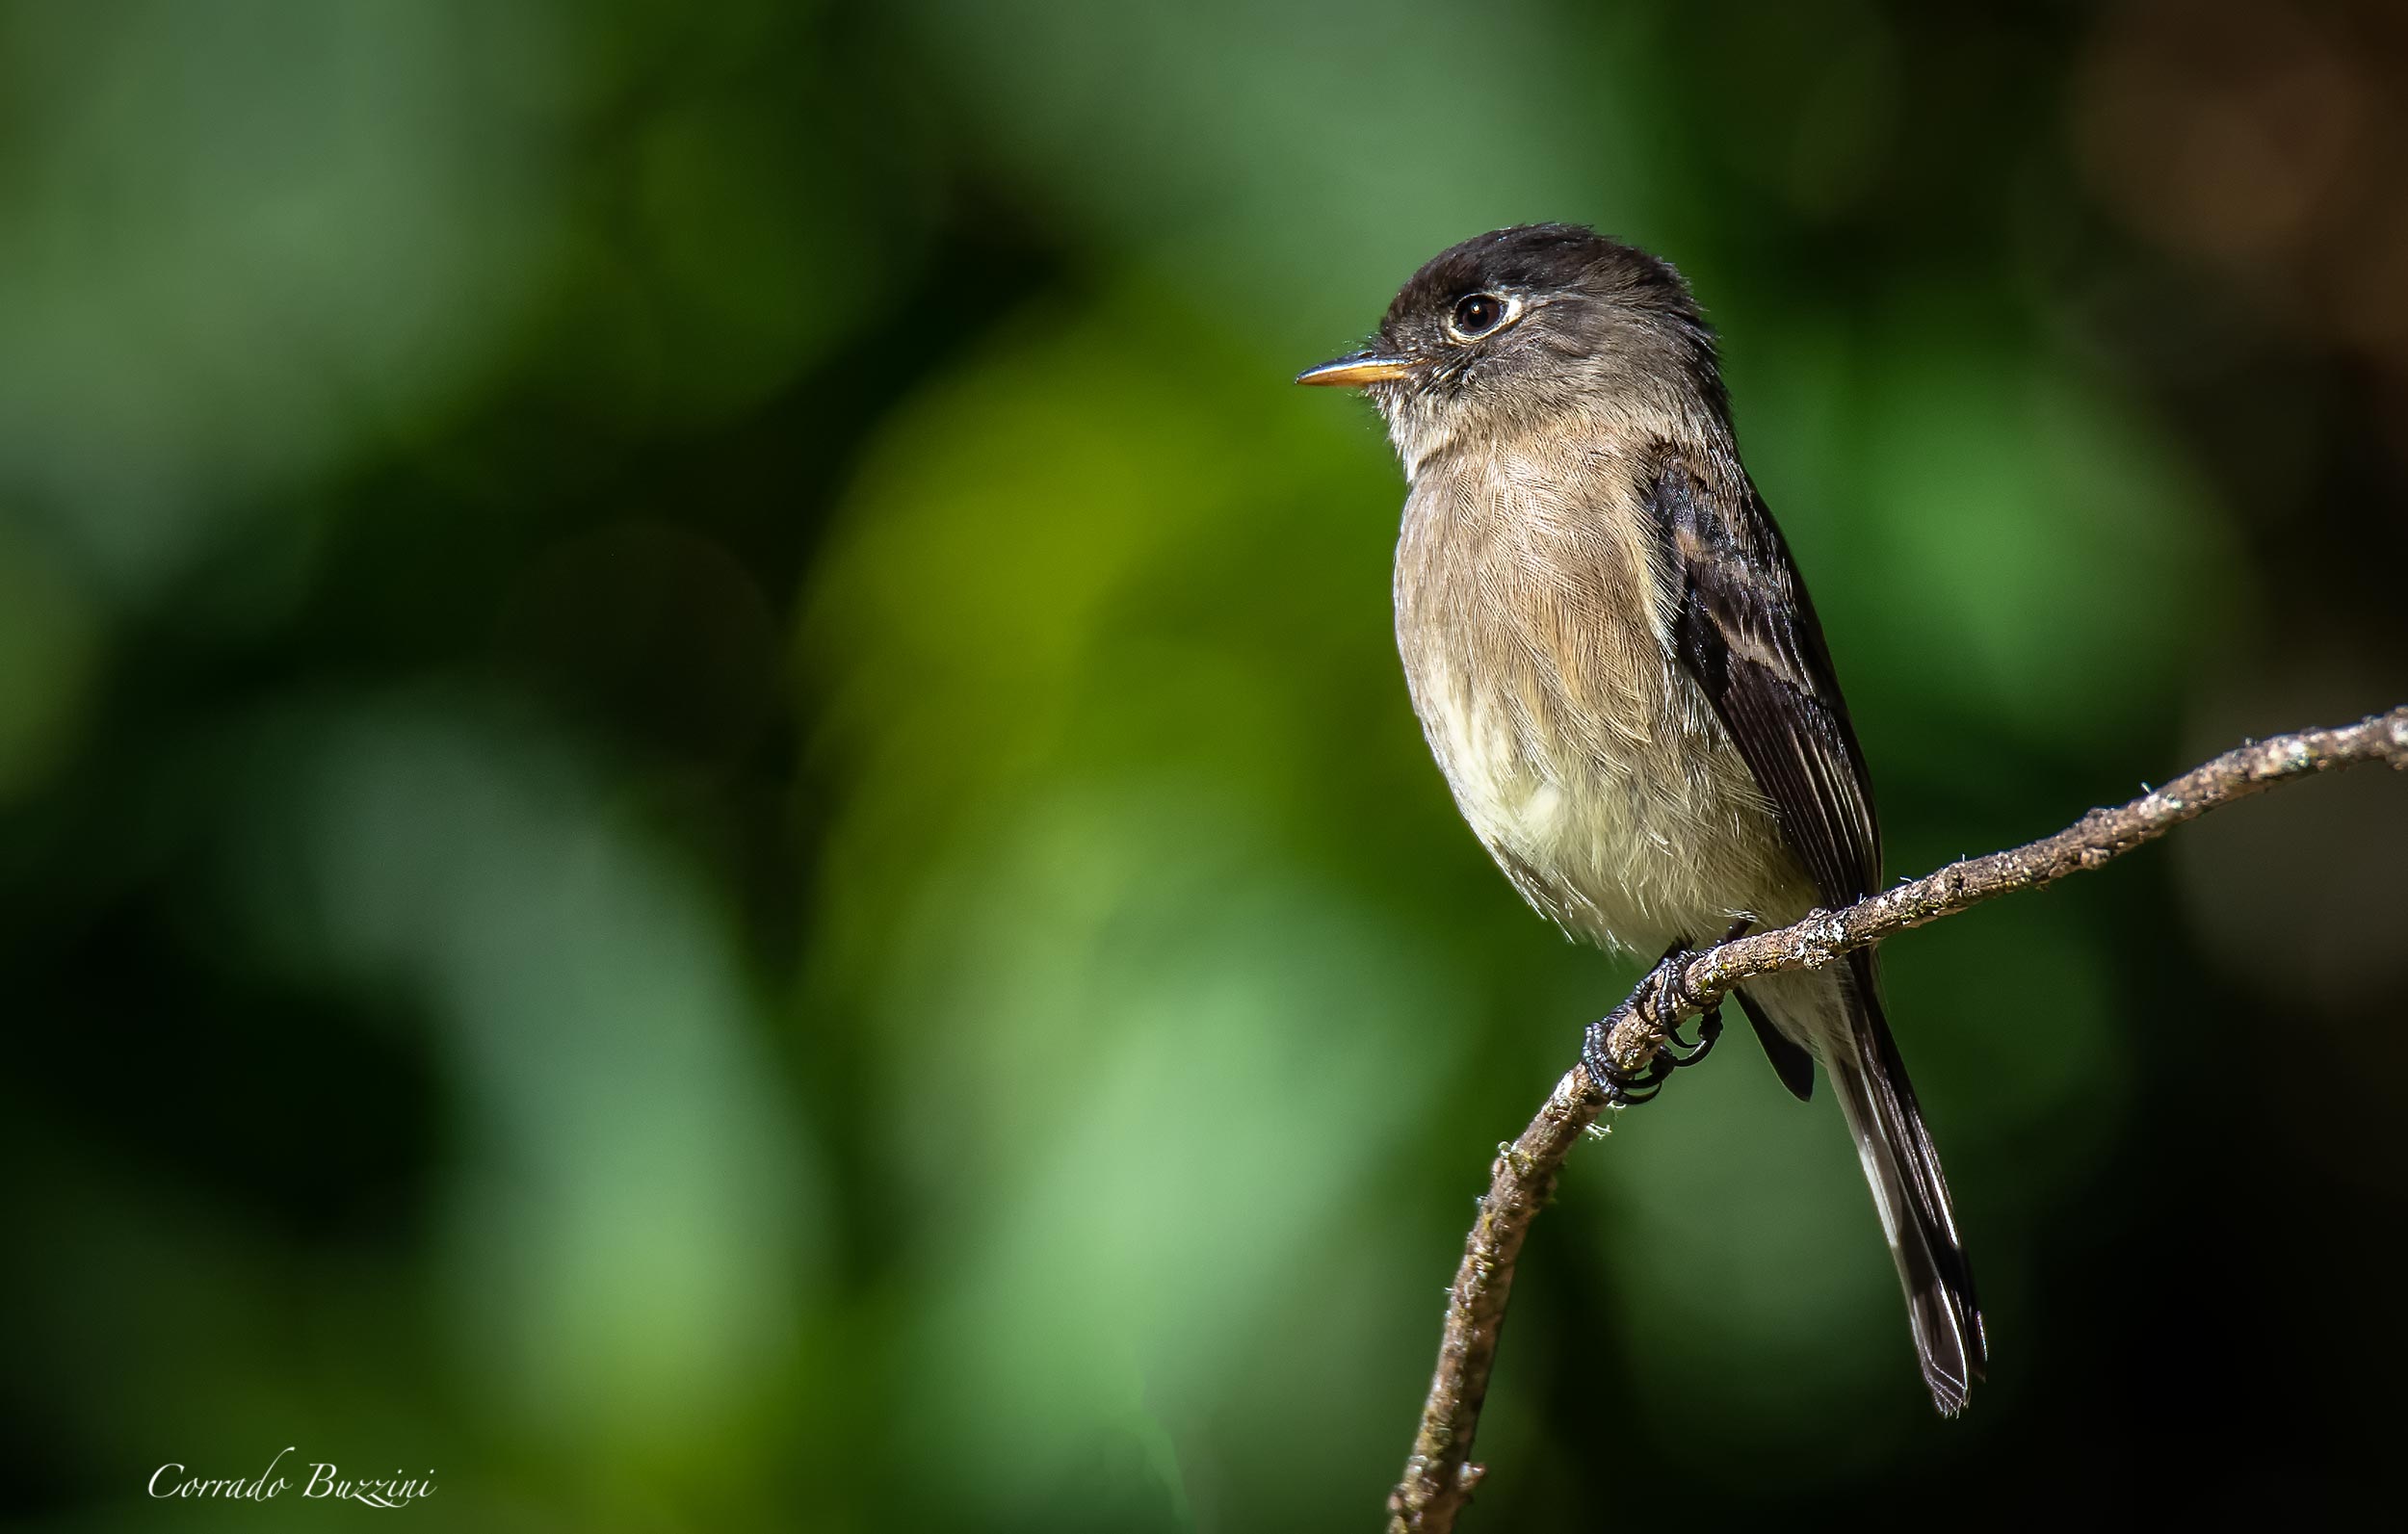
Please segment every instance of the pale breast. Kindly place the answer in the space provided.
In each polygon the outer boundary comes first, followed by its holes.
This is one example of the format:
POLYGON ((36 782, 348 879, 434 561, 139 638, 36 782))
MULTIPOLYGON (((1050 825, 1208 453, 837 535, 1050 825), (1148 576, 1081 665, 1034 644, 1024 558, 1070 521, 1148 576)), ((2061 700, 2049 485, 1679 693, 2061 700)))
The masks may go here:
POLYGON ((1665 646, 1666 606, 1631 464, 1611 451, 1593 448, 1554 460, 1514 454, 1423 474, 1408 499, 1395 573, 1399 643, 1414 705, 1463 816, 1531 903, 1577 936, 1642 949, 1715 937, 1735 917, 1801 914, 1805 884, 1754 782, 1703 698, 1665 646))

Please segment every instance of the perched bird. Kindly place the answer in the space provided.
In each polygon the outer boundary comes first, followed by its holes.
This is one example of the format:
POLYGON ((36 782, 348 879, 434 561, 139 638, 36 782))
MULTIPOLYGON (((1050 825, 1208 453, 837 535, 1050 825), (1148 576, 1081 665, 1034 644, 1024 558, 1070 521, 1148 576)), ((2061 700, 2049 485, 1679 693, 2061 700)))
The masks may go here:
MULTIPOLYGON (((1414 707, 1461 813, 1514 887, 1568 933, 1614 949, 1673 951, 1747 923, 1781 925, 1880 888, 1879 838, 1866 767, 1814 609, 1782 536, 1741 461, 1713 334, 1683 278, 1664 261, 1579 226, 1541 224, 1496 230, 1443 251, 1401 288, 1369 349, 1306 371, 1298 383, 1362 388, 1380 410, 1409 483, 1394 576, 1398 639, 1414 707)), ((1940 1413, 1957 1414, 1986 1365, 1983 1327, 1938 1158, 1880 1003, 1870 951, 1842 966, 1759 977, 1738 995, 1781 1080, 1803 1101, 1821 1063, 1851 1130, 1904 1289, 1924 1376, 1940 1413)))

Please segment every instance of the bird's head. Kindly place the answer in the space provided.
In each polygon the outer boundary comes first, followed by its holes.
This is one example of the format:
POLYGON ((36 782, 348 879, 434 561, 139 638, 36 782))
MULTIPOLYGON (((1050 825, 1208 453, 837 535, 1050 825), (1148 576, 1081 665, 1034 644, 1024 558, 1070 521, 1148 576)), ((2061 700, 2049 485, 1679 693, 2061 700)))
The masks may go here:
POLYGON ((1518 435, 1576 410, 1718 412, 1722 403, 1712 337, 1685 281, 1669 264, 1581 226, 1552 223, 1508 227, 1465 241, 1430 260, 1400 289, 1369 347, 1301 373, 1299 384, 1362 388, 1378 406, 1409 472, 1467 434, 1484 442, 1518 435))

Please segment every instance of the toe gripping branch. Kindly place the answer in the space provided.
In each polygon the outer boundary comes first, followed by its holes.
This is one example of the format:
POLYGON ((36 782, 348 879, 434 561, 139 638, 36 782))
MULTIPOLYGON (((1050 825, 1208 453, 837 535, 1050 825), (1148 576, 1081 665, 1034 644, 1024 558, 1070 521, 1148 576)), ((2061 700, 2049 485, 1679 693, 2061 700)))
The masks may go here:
MULTIPOLYGON (((1693 952, 1684 940, 1675 942, 1632 995, 1608 1015, 1588 1025, 1581 1059, 1610 1105, 1617 1108, 1652 1101, 1674 1071, 1698 1063, 1712 1052, 1723 1029, 1719 1001, 1698 1015, 1698 1039, 1693 1045, 1680 1036, 1677 1025, 1665 1030, 1665 1037, 1645 1068, 1628 1073, 1615 1064, 1610 1050, 1614 1027, 1635 1011, 1651 1020, 1673 1014, 1696 1000, 1686 984, 1686 968, 1693 952)), ((1735 925, 1725 942, 1743 934, 1748 923, 1735 925)))

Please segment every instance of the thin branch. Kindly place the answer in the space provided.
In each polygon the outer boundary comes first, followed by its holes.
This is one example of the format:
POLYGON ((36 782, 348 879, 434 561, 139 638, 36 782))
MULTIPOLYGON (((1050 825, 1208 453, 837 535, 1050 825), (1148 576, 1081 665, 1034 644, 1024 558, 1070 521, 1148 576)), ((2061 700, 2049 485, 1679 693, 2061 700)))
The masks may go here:
MULTIPOLYGON (((1821 968, 1856 949, 2013 891, 2038 888, 2077 871, 2096 868, 2214 808, 2286 782, 2374 761, 2408 769, 2408 704, 2350 726, 2295 733, 2245 744, 2119 808, 2094 810, 2069 829, 2022 846, 1958 862, 1836 912, 1817 912, 1792 926, 1728 941, 1657 967, 1605 1021, 1604 1052, 1618 1069, 1634 1073, 1646 1066, 1673 1026, 1714 1007, 1743 981, 1779 971, 1821 968)), ((1500 1150, 1449 1299, 1438 1364, 1403 1479, 1389 1496, 1390 1534, 1442 1534, 1451 1529, 1483 1471, 1469 1459, 1518 1257, 1531 1222, 1549 1200, 1567 1153, 1607 1105, 1584 1065, 1564 1075, 1521 1137, 1500 1150)))

